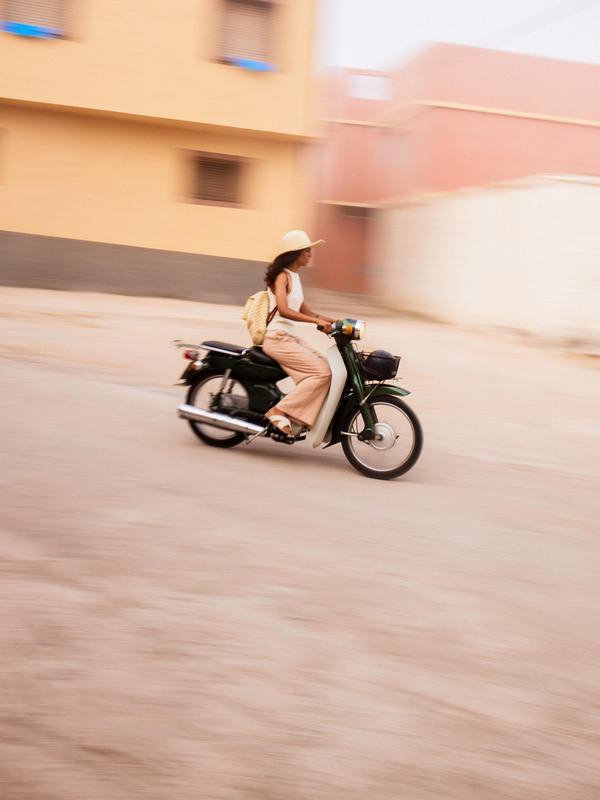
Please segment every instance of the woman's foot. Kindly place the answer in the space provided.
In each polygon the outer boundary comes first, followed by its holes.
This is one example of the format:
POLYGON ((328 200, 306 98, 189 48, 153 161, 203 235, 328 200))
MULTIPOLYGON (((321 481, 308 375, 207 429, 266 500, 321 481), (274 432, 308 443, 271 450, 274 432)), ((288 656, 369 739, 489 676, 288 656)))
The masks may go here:
POLYGON ((272 425, 285 435, 291 437, 293 436, 293 432, 291 424, 289 420, 285 416, 277 414, 271 414, 273 415, 266 414, 265 416, 271 425, 272 425))

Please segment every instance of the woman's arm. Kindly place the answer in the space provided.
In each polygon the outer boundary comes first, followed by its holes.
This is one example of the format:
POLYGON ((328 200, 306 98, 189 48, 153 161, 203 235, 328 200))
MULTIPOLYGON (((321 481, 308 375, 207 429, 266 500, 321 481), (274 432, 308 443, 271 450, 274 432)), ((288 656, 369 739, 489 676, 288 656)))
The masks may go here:
POLYGON ((328 334, 331 330, 330 324, 335 321, 315 314, 308 308, 305 302, 302 303, 299 312, 289 308, 287 300, 287 274, 283 272, 277 276, 274 286, 274 293, 278 311, 281 316, 295 321, 311 323, 323 327, 328 334))
POLYGON ((324 322, 332 323, 336 321, 335 319, 332 319, 320 314, 317 314, 310 310, 304 301, 300 309, 301 312, 317 319, 320 320, 320 325, 324 322))

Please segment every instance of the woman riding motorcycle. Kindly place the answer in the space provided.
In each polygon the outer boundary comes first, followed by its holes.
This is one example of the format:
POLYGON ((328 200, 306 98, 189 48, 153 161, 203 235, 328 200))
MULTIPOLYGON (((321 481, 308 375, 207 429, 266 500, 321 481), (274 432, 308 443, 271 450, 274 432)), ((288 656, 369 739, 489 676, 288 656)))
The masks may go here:
POLYGON ((282 400, 265 415, 271 424, 287 435, 293 436, 290 420, 305 428, 312 427, 329 389, 331 378, 329 363, 325 357, 297 335, 298 322, 312 323, 322 328, 326 334, 331 332, 331 325, 335 320, 312 312, 305 302, 299 272, 300 268, 308 265, 312 256, 311 248, 324 244, 323 239, 312 242, 304 231, 294 230, 285 234, 282 239, 279 254, 266 270, 265 276, 270 302, 270 310, 277 308, 275 315, 267 330, 262 345, 263 351, 278 362, 283 369, 294 381, 296 385, 282 400))

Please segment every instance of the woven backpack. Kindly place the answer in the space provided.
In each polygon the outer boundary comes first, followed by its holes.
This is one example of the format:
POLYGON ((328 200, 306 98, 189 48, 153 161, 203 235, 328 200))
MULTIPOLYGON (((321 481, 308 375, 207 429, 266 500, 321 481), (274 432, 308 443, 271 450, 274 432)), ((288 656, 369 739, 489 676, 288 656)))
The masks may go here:
POLYGON ((249 297, 242 313, 241 318, 246 320, 249 333, 255 345, 261 345, 268 325, 276 313, 277 305, 269 313, 269 298, 267 290, 262 290, 249 297))

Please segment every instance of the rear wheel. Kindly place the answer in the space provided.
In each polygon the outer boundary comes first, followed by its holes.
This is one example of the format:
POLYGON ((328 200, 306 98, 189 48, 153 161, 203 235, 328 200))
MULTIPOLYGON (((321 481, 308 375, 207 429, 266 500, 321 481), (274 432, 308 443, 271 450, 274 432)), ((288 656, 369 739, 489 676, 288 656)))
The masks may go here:
POLYGON ((414 412, 401 399, 391 396, 372 398, 367 403, 375 420, 376 439, 360 441, 359 437, 365 426, 359 407, 354 407, 347 416, 342 426, 342 445, 345 456, 357 470, 370 477, 381 479, 391 479, 403 474, 413 467, 418 459, 422 449, 423 441, 421 426, 414 412))
MULTIPOLYGON (((236 408, 248 408, 249 398, 246 388, 238 379, 230 377, 226 379, 224 372, 216 373, 212 372, 201 376, 189 389, 186 402, 203 410, 223 413, 227 413, 236 408)), ((195 434, 206 444, 217 447, 226 448, 235 446, 244 441, 244 434, 226 430, 204 423, 188 420, 190 426, 195 434)))

